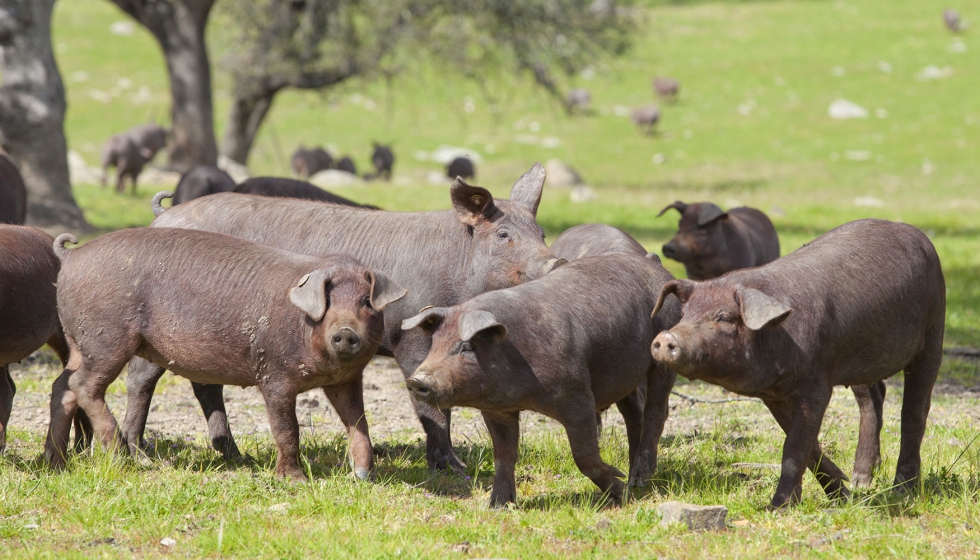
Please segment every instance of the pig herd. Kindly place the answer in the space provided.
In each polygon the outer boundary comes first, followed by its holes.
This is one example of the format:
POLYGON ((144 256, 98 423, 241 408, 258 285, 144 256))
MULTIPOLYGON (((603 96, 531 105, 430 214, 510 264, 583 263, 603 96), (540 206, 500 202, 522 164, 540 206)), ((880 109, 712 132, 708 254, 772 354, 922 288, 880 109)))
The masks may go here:
MULTIPOLYGON (((318 201, 227 192, 225 177, 202 174, 198 183, 215 192, 165 209, 157 194, 151 227, 116 231, 72 249, 70 233, 54 239, 36 229, 0 225, 0 364, 16 362, 47 342, 66 365, 53 386, 45 457, 55 469, 94 441, 145 460, 143 434, 155 384, 167 369, 191 381, 206 418, 212 445, 230 459, 241 457, 224 413, 223 385, 257 386, 266 403, 280 476, 301 480, 296 399, 300 392, 321 387, 348 431, 351 468, 358 478, 371 479, 375 465, 362 394, 363 369, 375 354, 396 359, 425 433, 428 467, 465 472, 449 438, 452 406, 479 408, 492 440, 495 472, 490 501, 493 507, 515 502, 520 412, 528 409, 556 419, 566 430, 575 464, 615 505, 623 502, 627 486, 644 486, 657 470, 657 448, 668 414, 668 398, 677 374, 762 400, 785 433, 780 479, 769 507, 778 508, 800 502, 803 472, 810 468, 830 498, 847 499, 846 474, 822 452, 817 436, 834 386, 851 386, 861 411, 854 484, 867 485, 879 461, 885 379, 905 370, 900 450, 894 484, 902 491, 914 491, 921 469, 920 448, 942 352, 945 311, 945 281, 936 252, 926 235, 906 224, 867 219, 844 224, 780 259, 777 232, 763 213, 746 207, 724 211, 711 203, 668 205, 681 214, 679 233, 663 247, 663 255, 683 262, 690 280, 677 280, 629 234, 600 223, 567 229, 549 248, 535 218, 546 178, 538 163, 516 182, 507 201, 458 177, 449 190, 453 209, 433 212, 392 212, 344 204, 344 199, 318 201), (596 412, 615 405, 624 416, 630 463, 626 474, 600 459, 596 412), (120 426, 105 402, 106 389, 128 363, 128 408, 120 426)), ((4 443, 15 387, 5 364, 0 374, 0 449, 4 443)))

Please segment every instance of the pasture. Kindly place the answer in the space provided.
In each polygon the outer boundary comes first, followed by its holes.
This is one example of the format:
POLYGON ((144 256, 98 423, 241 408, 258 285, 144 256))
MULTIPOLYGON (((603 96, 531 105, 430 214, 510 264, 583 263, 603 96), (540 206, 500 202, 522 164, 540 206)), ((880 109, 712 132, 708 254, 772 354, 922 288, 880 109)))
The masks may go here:
MULTIPOLYGON (((654 216, 675 199, 757 207, 771 215, 785 254, 845 221, 871 216, 906 221, 928 233, 941 256, 948 288, 946 347, 980 347, 980 118, 976 28, 954 37, 941 26, 942 2, 903 0, 828 1, 816 0, 704 2, 650 0, 636 3, 639 31, 632 51, 566 83, 592 91, 592 113, 570 118, 525 79, 491 78, 484 88, 421 63, 390 85, 354 82, 322 94, 289 92, 279 97, 249 162, 253 174, 288 174, 287 156, 299 143, 327 145, 367 168, 370 140, 391 142, 397 155, 394 181, 334 190, 342 196, 397 211, 449 208, 448 180, 432 185, 427 176, 442 169, 428 157, 441 144, 467 147, 482 155, 475 182, 504 197, 515 179, 535 161, 559 159, 578 169, 596 198, 573 203, 570 189, 546 186, 538 217, 551 239, 578 222, 604 222, 623 228, 655 252, 676 230, 676 215, 654 216), (660 103, 663 117, 655 136, 641 136, 628 119, 628 109, 654 100, 649 81, 655 75, 674 76, 682 85, 677 103, 660 103), (831 120, 827 106, 843 97, 868 109, 865 119, 831 120)), ((7 453, 0 457, 0 543, 9 557, 225 556, 488 557, 968 557, 980 554, 980 364, 946 356, 923 447, 923 482, 918 499, 897 498, 889 490, 898 451, 902 375, 889 379, 882 439, 884 462, 871 489, 859 491, 848 505, 829 503, 811 475, 805 476, 803 505, 781 514, 763 511, 776 483, 783 436, 761 402, 732 399, 716 388, 681 380, 675 390, 705 403, 674 397, 655 481, 619 509, 606 508, 591 482, 575 468, 561 427, 525 414, 516 509, 487 510, 493 466, 490 442, 475 411, 459 410, 453 440, 468 466, 467 477, 427 472, 418 422, 388 422, 385 408, 409 406, 390 363, 380 359, 365 375, 378 375, 379 397, 367 413, 377 450, 378 480, 368 485, 351 478, 336 414, 310 409, 302 448, 313 482, 300 486, 274 479, 274 448, 261 414, 247 415, 251 400, 228 390, 234 432, 252 460, 244 465, 225 463, 209 447, 203 421, 185 381, 167 375, 158 388, 161 407, 150 414, 157 459, 148 467, 99 453, 74 458, 63 474, 39 470, 47 392, 58 371, 47 353, 12 370, 18 385, 7 453), (659 526, 658 504, 669 499, 729 507, 729 529, 715 534, 659 526), (170 409, 180 413, 172 425, 152 419, 170 409)), ((60 1, 55 13, 54 41, 70 104, 66 126, 70 148, 96 166, 102 143, 110 134, 152 118, 162 119, 167 110, 166 77, 156 44, 138 28, 129 36, 108 32, 123 16, 102 0, 60 1)), ((145 183, 135 198, 90 184, 75 184, 75 194, 89 221, 103 231, 150 223, 149 198, 161 187, 145 183)), ((839 388, 824 421, 820 442, 848 473, 857 440, 857 412, 850 392, 839 388)), ((220 6, 208 32, 215 71, 218 138, 229 101, 220 58, 234 44, 222 31, 220 6)), ((601 443, 604 460, 624 469, 627 462, 625 433, 610 411, 601 443)), ((110 405, 121 420, 123 383, 117 380, 110 405)), ((664 260, 672 274, 684 276, 680 264, 664 260)), ((980 12, 964 14, 980 23, 980 12)))

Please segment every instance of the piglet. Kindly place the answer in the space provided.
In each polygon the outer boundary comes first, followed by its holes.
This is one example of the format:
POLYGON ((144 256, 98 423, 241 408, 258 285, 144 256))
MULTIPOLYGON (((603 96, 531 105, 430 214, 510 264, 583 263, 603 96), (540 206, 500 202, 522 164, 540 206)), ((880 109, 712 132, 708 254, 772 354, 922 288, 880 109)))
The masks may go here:
MULTIPOLYGON (((45 454, 55 467, 63 464, 67 433, 66 421, 78 406, 90 416, 97 438, 106 448, 124 444, 104 398, 106 389, 133 356, 139 356, 199 383, 259 387, 267 406, 271 430, 278 448, 277 474, 284 477, 306 480, 298 464, 299 429, 295 411, 297 394, 321 386, 348 430, 354 474, 367 479, 374 465, 363 404, 362 371, 377 349, 383 332, 382 309, 407 293, 380 271, 370 270, 349 256, 302 256, 222 234, 166 228, 142 228, 112 232, 70 251, 63 244, 76 241, 70 234, 59 235, 53 246, 62 263, 58 279, 58 309, 70 350, 68 365, 55 386, 60 399, 52 399, 51 426, 45 454)), ((128 442, 131 453, 138 454, 138 442, 128 442)))
POLYGON ((675 296, 683 302, 682 319, 672 330, 658 334, 652 345, 652 355, 682 376, 718 384, 735 393, 761 398, 786 434, 780 479, 769 507, 780 508, 800 501, 804 468, 810 468, 829 496, 847 499, 846 476, 821 450, 817 439, 834 385, 870 385, 905 370, 900 450, 894 484, 908 491, 916 486, 921 470, 920 448, 930 406, 931 394, 941 362, 945 312, 945 284, 939 258, 929 238, 911 225, 867 218, 848 223, 823 235, 789 255, 762 267, 736 271, 705 282, 673 281, 664 286, 654 310, 654 316, 675 296))
POLYGON ((480 295, 454 307, 428 309, 401 323, 404 330, 419 328, 431 337, 431 348, 425 360, 405 382, 414 397, 437 407, 468 406, 481 409, 493 444, 495 474, 490 503, 494 508, 516 500, 514 469, 517 460, 520 410, 532 410, 556 419, 566 428, 575 464, 616 504, 622 503, 624 488, 620 471, 600 459, 595 410, 618 404, 626 421, 630 452, 630 483, 640 485, 656 470, 657 445, 665 420, 659 407, 641 407, 630 397, 644 379, 652 385, 668 373, 651 358, 648 345, 659 331, 672 325, 679 311, 678 306, 651 320, 647 310, 652 308, 662 287, 673 278, 658 262, 637 255, 617 254, 574 260, 536 281, 480 295))

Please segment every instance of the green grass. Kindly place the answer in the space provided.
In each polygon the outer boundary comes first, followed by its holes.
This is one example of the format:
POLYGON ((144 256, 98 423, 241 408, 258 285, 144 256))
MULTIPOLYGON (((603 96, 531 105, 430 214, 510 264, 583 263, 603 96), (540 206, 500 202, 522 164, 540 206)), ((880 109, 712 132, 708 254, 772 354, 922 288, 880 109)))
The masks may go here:
MULTIPOLYGON (((414 155, 444 144, 468 146, 485 156, 477 180, 500 196, 532 162, 558 158, 575 166, 599 197, 585 205, 570 202, 568 190, 547 187, 538 217, 550 238, 578 222, 604 222, 623 227, 654 251, 673 234, 676 217, 654 218, 658 210, 675 199, 756 206, 774 217, 784 254, 849 219, 878 217, 910 222, 930 234, 942 259, 948 287, 947 346, 980 346, 980 183, 980 112, 974 100, 980 84, 975 31, 962 35, 969 52, 956 53, 939 17, 946 3, 930 0, 640 2, 641 30, 627 59, 597 63, 593 78, 577 77, 566 85, 591 89, 594 114, 569 119, 524 79, 491 78, 488 97, 466 80, 444 75, 423 63, 391 87, 354 82, 326 94, 290 92, 280 96, 256 144, 251 167, 255 173, 286 174, 284 156, 300 143, 330 145, 366 166, 371 139, 393 142, 397 155, 395 183, 338 190, 341 195, 391 209, 418 210, 449 207, 447 188, 428 185, 425 176, 439 167, 414 155), (675 76, 683 84, 679 102, 665 105, 658 135, 643 138, 618 111, 652 101, 650 80, 655 74, 675 76), (873 112, 868 120, 833 121, 826 107, 839 96, 857 102, 873 112), (916 74, 928 64, 954 68, 950 78, 919 82, 916 74), (881 206, 857 206, 859 196, 877 198, 881 206), (847 158, 853 151, 870 151, 867 161, 847 158), (556 138, 558 147, 543 147, 543 138, 556 138), (463 109, 469 96, 476 110, 463 109)), ((226 465, 202 441, 158 440, 160 460, 148 468, 107 457, 78 457, 64 474, 40 471, 34 461, 42 435, 12 429, 12 450, 0 459, 0 540, 11 557, 165 555, 159 539, 172 536, 178 556, 545 557, 972 557, 980 553, 980 444, 976 443, 979 403, 974 393, 937 395, 923 448, 924 488, 919 500, 903 501, 887 492, 897 455, 899 389, 890 383, 884 438, 885 461, 874 488, 843 507, 830 504, 808 474, 801 507, 775 515, 762 511, 775 486, 777 471, 737 468, 739 462, 778 463, 782 439, 773 421, 749 422, 761 404, 700 405, 701 428, 664 438, 657 481, 620 510, 603 508, 592 484, 575 469, 562 431, 524 439, 518 471, 518 509, 487 511, 493 456, 487 438, 456 446, 469 465, 470 479, 427 473, 422 443, 409 439, 379 440, 378 482, 356 484, 346 471, 342 438, 304 435, 304 451, 315 481, 297 487, 273 479, 273 445, 266 437, 243 437, 241 444, 256 460, 248 466, 226 465), (729 531, 707 535, 659 527, 656 505, 666 499, 725 504, 731 510, 729 531)), ((159 50, 145 32, 122 38, 107 31, 123 15, 104 0, 70 0, 56 5, 55 47, 69 97, 67 131, 70 147, 95 164, 103 141, 112 133, 167 112, 167 82, 159 50)), ((105 230, 150 223, 149 197, 160 188, 146 185, 135 198, 84 184, 74 191, 90 222, 105 230)), ((821 438, 831 456, 848 472, 856 441, 856 415, 834 399, 821 438)), ((229 101, 227 76, 221 71, 222 53, 234 47, 218 12, 209 31, 219 139, 229 101)), ((943 380, 976 388, 977 362, 946 360, 943 380)), ((602 439, 605 460, 625 468, 625 437, 615 430, 602 439)), ((682 277, 683 269, 668 260, 668 269, 682 277)), ((45 391, 47 381, 20 390, 45 391)))

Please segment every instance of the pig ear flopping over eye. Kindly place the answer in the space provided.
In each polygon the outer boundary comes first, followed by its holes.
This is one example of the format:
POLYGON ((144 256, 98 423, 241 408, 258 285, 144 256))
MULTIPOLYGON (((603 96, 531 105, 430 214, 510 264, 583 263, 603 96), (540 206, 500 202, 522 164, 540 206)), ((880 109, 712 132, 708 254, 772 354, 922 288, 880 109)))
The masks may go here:
POLYGON ((458 176, 451 187, 451 198, 459 220, 466 225, 474 226, 481 221, 490 218, 496 211, 492 195, 488 190, 482 187, 467 184, 462 178, 458 176))
POLYGON ((469 341, 477 334, 484 331, 489 331, 499 336, 504 337, 507 333, 506 327, 500 323, 492 313, 484 310, 476 310, 463 313, 459 320, 459 330, 460 340, 465 341, 469 341))
POLYGON ((688 205, 680 201, 675 201, 662 209, 657 215, 657 218, 665 214, 668 210, 672 209, 676 209, 679 213, 683 214, 687 208, 688 205))
POLYGON ((445 319, 446 313, 446 308, 429 308, 419 313, 413 317, 403 320, 401 326, 402 330, 410 330, 417 327, 431 335, 445 319))
POLYGON ((702 203, 698 210, 698 218, 697 220, 698 226, 703 226, 708 224, 715 220, 727 217, 727 213, 723 211, 720 207, 712 203, 702 203))
POLYGON ((673 280, 666 283, 661 290, 656 304, 650 316, 655 317, 664 307, 666 299, 669 295, 674 295, 682 304, 687 302, 691 295, 694 285, 691 281, 685 280, 673 280))
POLYGON ((380 271, 372 270, 367 272, 368 279, 371 283, 371 295, 370 297, 371 307, 377 311, 382 311, 387 305, 400 299, 407 295, 408 291, 395 282, 386 275, 380 271))
POLYGON ((767 325, 777 325, 781 322, 791 313, 792 309, 774 298, 758 290, 750 288, 745 288, 737 292, 743 321, 751 330, 758 330, 767 325))
POLYGON ((532 215, 536 215, 546 177, 546 172, 543 166, 538 162, 533 165, 532 168, 519 178, 512 188, 510 195, 510 201, 520 204, 530 211, 532 215))
POLYGON ((296 286, 292 287, 289 293, 290 301, 302 310, 315 321, 319 321, 324 317, 327 305, 326 292, 326 284, 332 279, 332 270, 326 269, 317 269, 301 278, 296 286))

